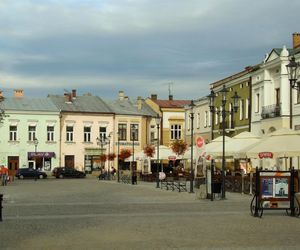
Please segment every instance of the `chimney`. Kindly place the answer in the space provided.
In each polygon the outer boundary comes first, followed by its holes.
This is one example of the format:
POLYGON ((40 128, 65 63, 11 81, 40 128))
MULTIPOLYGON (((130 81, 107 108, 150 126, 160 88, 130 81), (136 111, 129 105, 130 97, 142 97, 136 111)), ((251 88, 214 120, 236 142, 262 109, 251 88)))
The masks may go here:
POLYGON ((151 99, 153 100, 157 100, 157 94, 151 94, 151 99))
POLYGON ((72 98, 71 93, 64 93, 65 102, 68 103, 72 102, 72 98))
POLYGON ((300 33, 293 33, 293 47, 294 49, 300 47, 300 33))
POLYGON ((173 100, 173 95, 169 95, 169 100, 173 100))
POLYGON ((72 92, 72 98, 76 98, 77 94, 76 96, 76 89, 73 89, 72 92))
POLYGON ((14 92, 14 97, 18 98, 22 98, 24 95, 24 93, 22 89, 15 89, 14 92))
POLYGON ((125 91, 119 91, 119 100, 122 100, 120 101, 124 100, 125 97, 124 92, 125 91))
POLYGON ((142 108, 142 100, 141 96, 138 96, 137 99, 137 106, 138 110, 141 110, 142 108))

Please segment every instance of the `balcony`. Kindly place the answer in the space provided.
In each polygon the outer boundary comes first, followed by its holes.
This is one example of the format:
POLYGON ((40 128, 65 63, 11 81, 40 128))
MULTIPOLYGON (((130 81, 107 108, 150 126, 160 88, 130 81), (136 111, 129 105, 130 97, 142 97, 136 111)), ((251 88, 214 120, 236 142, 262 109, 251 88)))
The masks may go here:
POLYGON ((281 115, 281 106, 277 104, 272 105, 264 106, 262 107, 262 111, 261 115, 262 119, 266 119, 271 118, 280 117, 281 115))

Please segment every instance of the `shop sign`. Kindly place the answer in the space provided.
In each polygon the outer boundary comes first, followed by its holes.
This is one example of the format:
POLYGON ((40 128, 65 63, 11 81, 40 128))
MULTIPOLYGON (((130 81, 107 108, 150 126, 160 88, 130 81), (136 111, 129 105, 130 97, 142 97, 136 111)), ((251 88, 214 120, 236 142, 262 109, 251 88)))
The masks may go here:
POLYGON ((273 158, 273 153, 271 152, 260 152, 258 155, 260 159, 265 158, 273 158))

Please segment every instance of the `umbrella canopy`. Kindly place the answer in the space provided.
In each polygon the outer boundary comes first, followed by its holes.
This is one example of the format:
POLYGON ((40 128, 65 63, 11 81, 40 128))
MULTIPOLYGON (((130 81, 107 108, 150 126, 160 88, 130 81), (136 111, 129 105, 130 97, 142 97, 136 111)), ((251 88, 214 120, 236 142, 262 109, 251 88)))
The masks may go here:
MULTIPOLYGON (((160 145, 159 148, 159 159, 162 160, 170 160, 181 159, 181 157, 178 157, 169 147, 162 145, 160 145)), ((142 151, 136 152, 134 155, 134 160, 142 160, 148 158, 146 154, 145 156, 143 149, 142 151)), ((153 156, 152 158, 151 156, 151 160, 156 160, 157 158, 157 147, 155 147, 155 152, 153 156)), ((131 156, 124 161, 132 161, 133 157, 131 156)))
MULTIPOLYGON (((218 148, 222 148, 223 142, 223 138, 224 137, 220 136, 213 140, 209 143, 205 145, 205 150, 204 148, 205 155, 211 155, 216 156, 216 153, 218 148)), ((225 142, 226 144, 232 140, 233 139, 225 135, 225 142)))
POLYGON ((246 154, 248 158, 262 158, 266 156, 271 157, 277 158, 282 157, 289 157, 300 156, 300 133, 296 131, 289 129, 281 129, 274 132, 268 136, 262 139, 259 143, 252 147, 247 150, 246 154))
MULTIPOLYGON (((225 147, 225 155, 227 156, 231 156, 235 158, 246 158, 246 154, 247 150, 250 147, 256 145, 261 140, 260 137, 253 134, 245 131, 233 137, 230 141, 226 142, 225 147)), ((223 144, 219 145, 213 149, 213 155, 216 156, 222 156, 223 150, 223 144)))

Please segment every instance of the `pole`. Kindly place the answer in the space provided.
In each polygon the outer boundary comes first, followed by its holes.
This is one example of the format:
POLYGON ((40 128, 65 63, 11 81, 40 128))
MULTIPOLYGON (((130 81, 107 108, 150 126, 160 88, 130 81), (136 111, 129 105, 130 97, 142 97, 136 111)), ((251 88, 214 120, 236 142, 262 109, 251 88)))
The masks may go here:
MULTIPOLYGON (((293 127, 293 123, 292 119, 293 113, 293 104, 292 87, 293 83, 291 82, 294 80, 290 79, 290 128, 292 131, 293 127)), ((292 157, 290 157, 290 168, 292 168, 292 157)))
POLYGON ((156 179, 157 183, 156 188, 159 188, 159 124, 157 124, 157 177, 156 179))
POLYGON ((225 102, 223 102, 222 113, 222 135, 223 139, 222 144, 223 142, 222 160, 222 199, 225 199, 225 102))
POLYGON ((0 194, 0 221, 2 221, 2 207, 3 209, 2 204, 3 198, 3 194, 0 194))
POLYGON ((119 153, 120 150, 119 143, 120 145, 119 140, 119 136, 120 138, 119 133, 118 131, 118 137, 117 144, 118 142, 117 149, 118 152, 117 157, 117 164, 118 168, 117 175, 117 181, 120 182, 120 172, 119 159, 119 155, 120 151, 119 153))
POLYGON ((194 193, 193 189, 194 179, 194 175, 193 158, 193 129, 194 129, 193 127, 194 113, 191 113, 191 168, 190 185, 190 193, 194 193))
POLYGON ((110 170, 110 162, 109 158, 110 152, 110 139, 108 139, 108 155, 107 159, 108 163, 108 179, 110 180, 111 179, 110 170))

